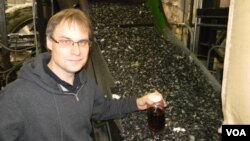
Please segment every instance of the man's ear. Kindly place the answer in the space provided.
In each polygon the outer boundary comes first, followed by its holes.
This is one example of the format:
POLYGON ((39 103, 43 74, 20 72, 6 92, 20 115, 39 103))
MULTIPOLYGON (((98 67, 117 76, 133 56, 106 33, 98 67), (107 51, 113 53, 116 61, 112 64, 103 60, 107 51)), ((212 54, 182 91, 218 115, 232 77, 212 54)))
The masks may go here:
POLYGON ((47 50, 52 50, 52 41, 51 40, 47 35, 46 40, 47 50))

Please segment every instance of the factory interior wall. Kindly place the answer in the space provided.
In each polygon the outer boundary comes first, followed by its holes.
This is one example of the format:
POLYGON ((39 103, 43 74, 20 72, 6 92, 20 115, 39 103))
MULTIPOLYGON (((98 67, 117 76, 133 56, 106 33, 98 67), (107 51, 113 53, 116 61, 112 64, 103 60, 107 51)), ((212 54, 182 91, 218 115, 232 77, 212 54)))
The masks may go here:
POLYGON ((224 124, 250 124, 250 110, 249 106, 250 96, 250 58, 249 60, 250 48, 249 44, 250 42, 250 18, 249 14, 250 0, 231 0, 230 7, 228 26, 227 38, 225 58, 224 65, 224 73, 222 87, 222 106, 224 118, 224 124))

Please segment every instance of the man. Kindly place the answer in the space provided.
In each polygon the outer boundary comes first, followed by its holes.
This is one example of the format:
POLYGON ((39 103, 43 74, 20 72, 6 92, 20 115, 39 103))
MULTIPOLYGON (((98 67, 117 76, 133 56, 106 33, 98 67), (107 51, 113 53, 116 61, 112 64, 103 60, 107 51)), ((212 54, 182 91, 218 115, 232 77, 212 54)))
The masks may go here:
POLYGON ((0 95, 0 140, 5 141, 92 141, 90 134, 92 129, 90 119, 104 120, 117 118, 121 118, 126 114, 138 110, 143 110, 153 103, 149 97, 153 95, 162 95, 157 92, 151 93, 140 98, 135 99, 134 97, 118 100, 106 100, 94 81, 86 72, 83 67, 86 64, 90 48, 91 27, 89 18, 86 14, 79 10, 75 9, 64 9, 50 18, 46 31, 46 35, 47 47, 50 53, 43 53, 36 57, 24 63, 19 72, 18 78, 4 89, 0 95))

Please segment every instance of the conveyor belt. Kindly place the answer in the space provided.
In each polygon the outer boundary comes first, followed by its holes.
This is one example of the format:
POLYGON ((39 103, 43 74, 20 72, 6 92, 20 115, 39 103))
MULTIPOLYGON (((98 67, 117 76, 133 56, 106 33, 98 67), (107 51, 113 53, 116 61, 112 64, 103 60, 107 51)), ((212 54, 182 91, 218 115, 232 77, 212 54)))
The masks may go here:
MULTIPOLYGON (((111 92, 122 97, 137 96, 142 96, 146 92, 156 89, 163 93, 165 98, 169 101, 170 105, 166 109, 166 128, 161 134, 162 140, 220 140, 217 131, 221 124, 222 117, 220 95, 220 87, 213 77, 209 73, 201 63, 188 51, 184 48, 182 43, 176 39, 166 31, 166 35, 161 36, 156 32, 154 27, 150 26, 132 26, 133 24, 138 25, 145 23, 153 23, 153 16, 144 3, 133 5, 114 3, 109 3, 97 2, 91 4, 91 12, 93 19, 95 35, 97 42, 106 61, 109 69, 115 81, 115 85, 111 88, 111 92), (125 28, 120 25, 128 25, 132 25, 125 28)), ((121 121, 122 135, 123 140, 143 141, 152 137, 147 127, 146 111, 131 113, 121 121)))

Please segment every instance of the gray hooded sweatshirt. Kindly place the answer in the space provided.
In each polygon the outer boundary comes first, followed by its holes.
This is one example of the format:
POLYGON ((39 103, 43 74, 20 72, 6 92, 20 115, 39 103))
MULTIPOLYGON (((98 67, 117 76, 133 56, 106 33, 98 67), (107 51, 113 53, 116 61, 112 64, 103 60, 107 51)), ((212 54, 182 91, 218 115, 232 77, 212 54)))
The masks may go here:
POLYGON ((136 100, 134 97, 118 100, 107 100, 101 92, 92 78, 83 70, 80 73, 80 77, 81 85, 76 94, 63 92, 63 91, 57 82, 44 71, 43 63, 44 61, 48 62, 50 59, 50 53, 43 53, 38 56, 24 63, 18 74, 18 78, 3 89, 0 94, 0 141, 92 141, 90 134, 92 130, 91 119, 105 120, 123 117, 126 114, 138 110, 136 104, 136 100))

